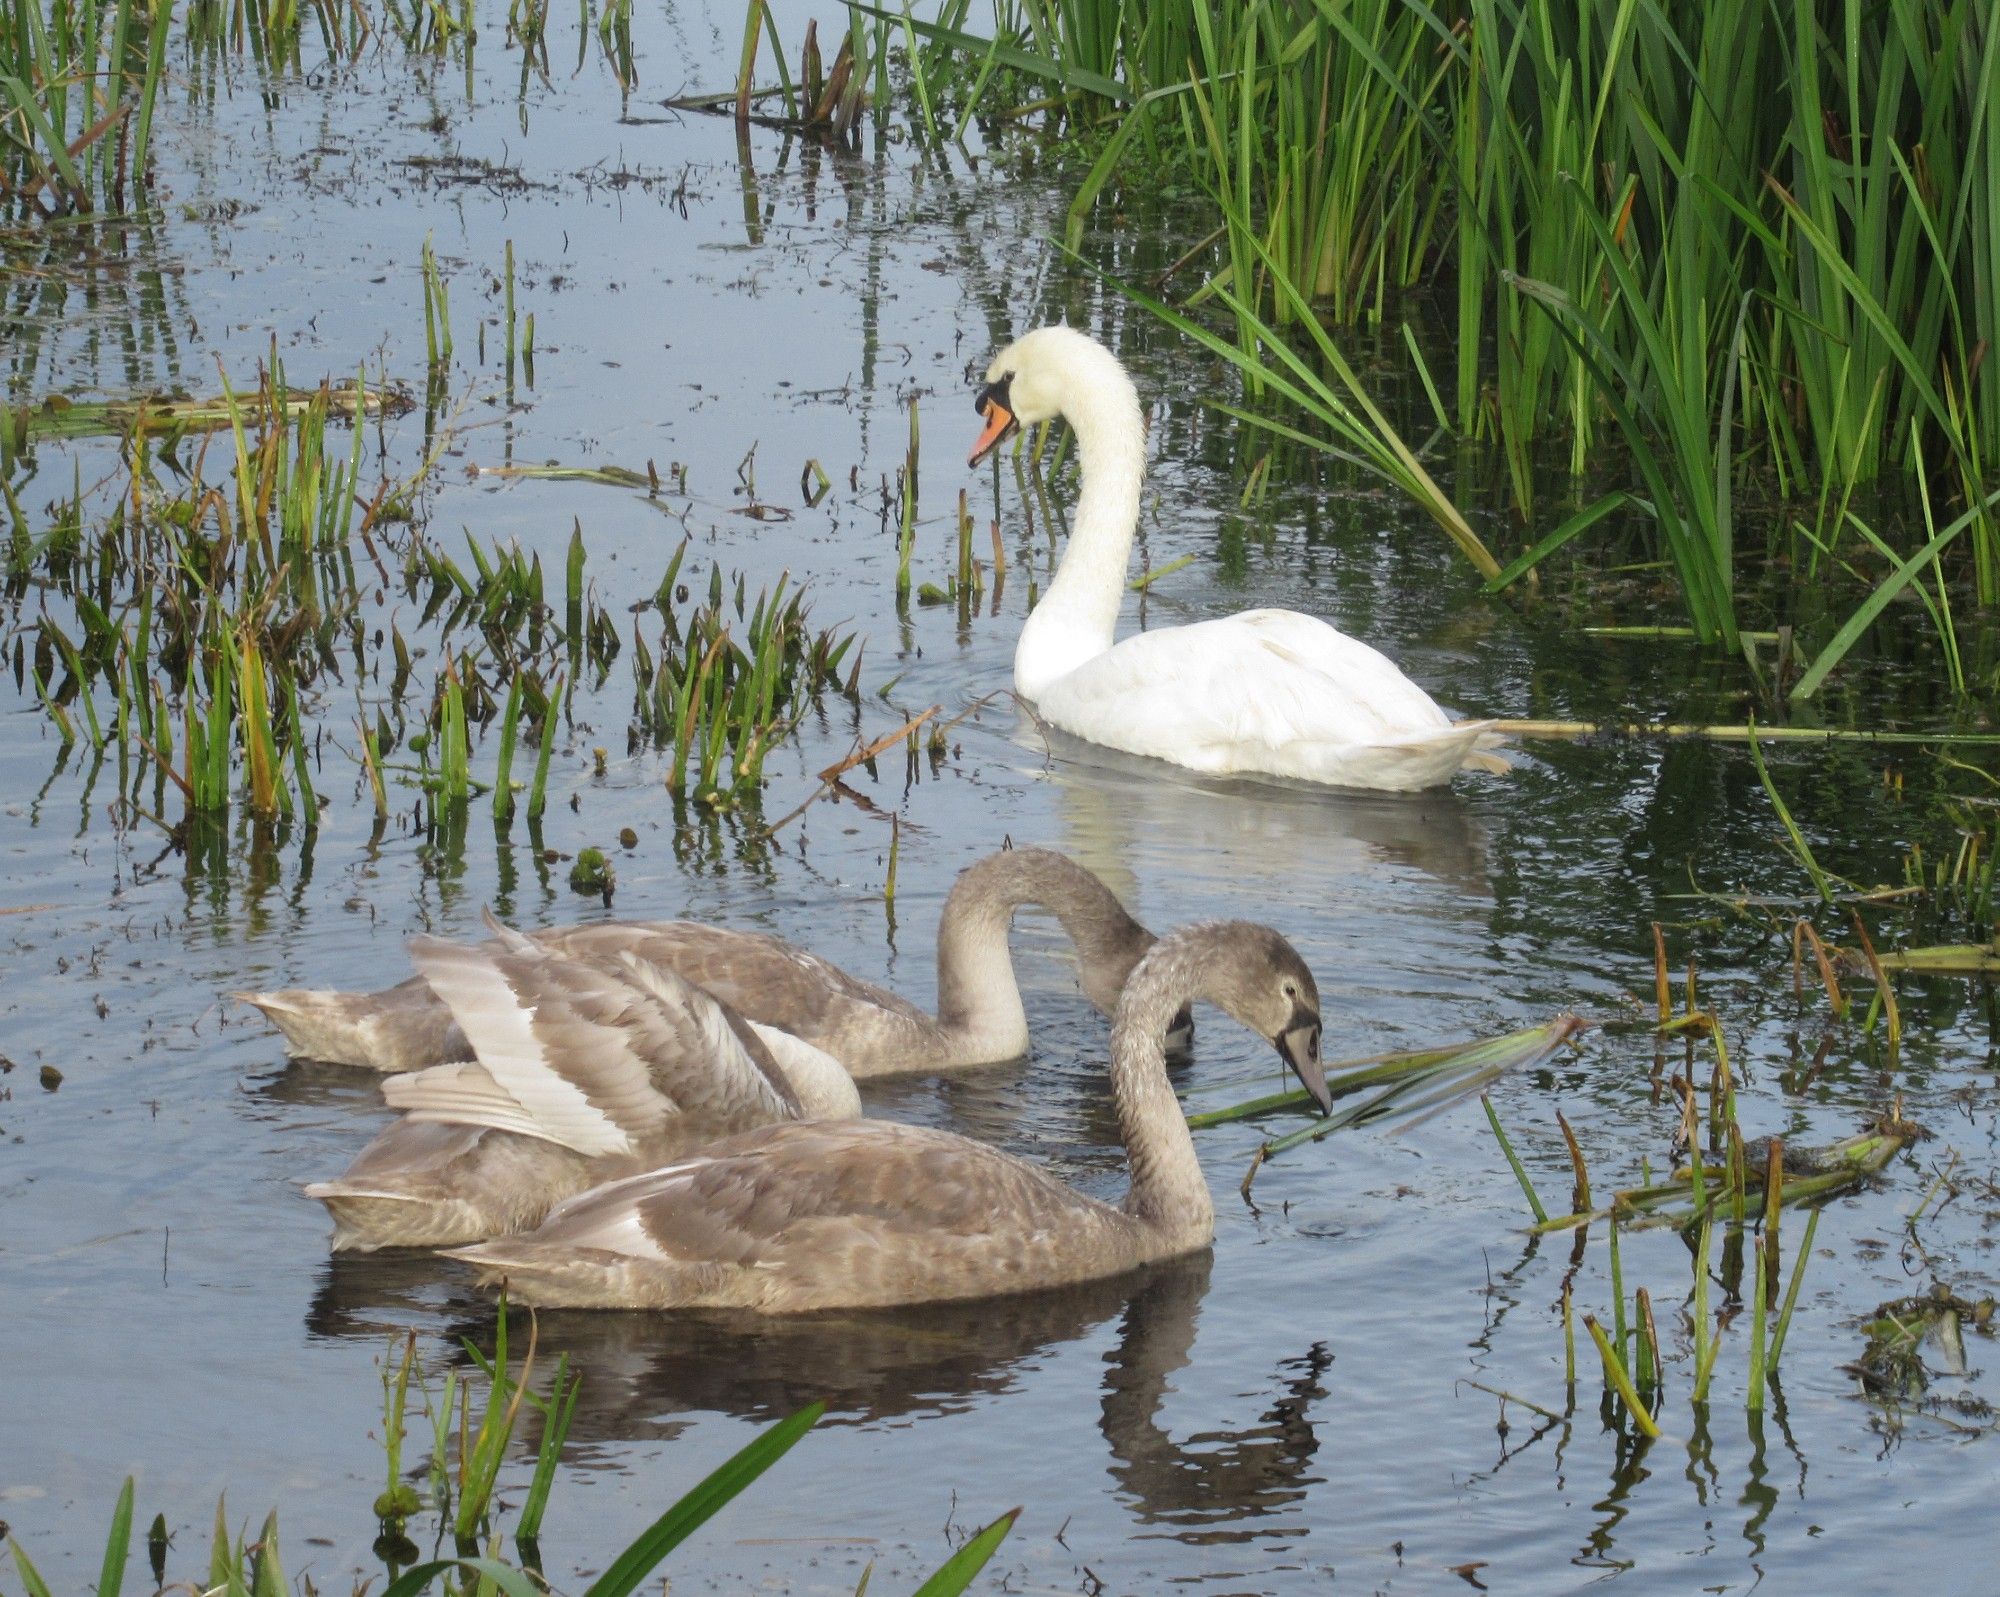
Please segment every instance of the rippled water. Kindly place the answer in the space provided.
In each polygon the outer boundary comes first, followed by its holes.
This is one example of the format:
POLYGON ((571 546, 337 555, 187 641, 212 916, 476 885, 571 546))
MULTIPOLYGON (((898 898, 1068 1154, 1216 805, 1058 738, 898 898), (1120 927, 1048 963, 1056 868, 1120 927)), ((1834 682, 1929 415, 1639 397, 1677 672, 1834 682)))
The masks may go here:
MULTIPOLYGON (((467 68, 383 51, 273 84, 182 60, 159 128, 165 219, 74 290, 9 288, 16 394, 186 385, 249 371, 276 337, 294 379, 423 365, 417 253, 430 233, 454 283, 460 431, 422 511, 433 538, 518 539, 556 569, 580 520, 598 593, 614 614, 651 592, 683 526, 618 489, 466 475, 511 460, 687 467, 689 566, 808 577, 820 623, 849 619, 870 642, 858 714, 836 699, 769 768, 766 820, 805 798, 815 770, 932 702, 966 714, 942 763, 853 774, 867 805, 823 801, 760 847, 753 815, 677 822, 656 754, 626 754, 623 661, 557 753, 546 842, 568 851, 633 828, 614 911, 773 928, 920 999, 932 993, 934 916, 955 871, 1007 838, 1061 847, 1101 872, 1149 925, 1249 914, 1284 928, 1319 973, 1332 1058, 1504 1030, 1567 1008, 1617 1017, 1651 994, 1650 920, 1700 963, 1742 1075, 1745 1130, 1829 1142, 1903 1096, 1938 1136, 1826 1211, 1772 1409, 1746 1418, 1740 1336, 1698 1421, 1678 1314, 1662 1441, 1641 1451, 1603 1422, 1594 1394, 1565 1409, 1559 1298, 1571 1242, 1527 1238, 1519 1190, 1478 1114, 1462 1110, 1403 1135, 1346 1134, 1266 1166, 1248 1207, 1234 1190, 1262 1133, 1222 1126, 1197 1139, 1221 1211, 1214 1255, 1058 1297, 788 1325, 622 1315, 548 1315, 542 1341, 573 1353, 585 1386, 543 1548, 551 1571, 591 1568, 763 1422, 822 1396, 830 1422, 669 1565, 676 1588, 848 1592, 872 1559, 876 1590, 907 1589, 967 1527, 1022 1503, 987 1590, 1289 1592, 1313 1588, 1570 1590, 1612 1575, 1629 1590, 1862 1589, 1906 1575, 1914 1541, 1946 1590, 1973 1583, 1991 1482, 1977 1409, 1892 1423, 1852 1392, 1864 1310, 1938 1281, 1990 1292, 1996 1054, 1983 993, 1912 985, 1900 1060, 1791 996, 1788 947, 1704 893, 1803 893, 1741 749, 1696 743, 1537 745, 1512 773, 1402 800, 1219 784, 1046 742, 995 690, 1052 544, 1012 482, 965 473, 969 377, 1014 330, 1067 315, 1117 342, 1155 405, 1144 558, 1197 557, 1146 599, 1151 625, 1279 601, 1382 644, 1451 707, 1478 716, 1742 715, 1712 674, 1663 645, 1591 643, 1567 595, 1528 613, 1484 598, 1412 509, 1374 486, 1286 480, 1243 511, 1235 441, 1197 406, 1217 373, 1058 256, 1062 179, 888 139, 842 156, 661 108, 664 95, 726 84, 739 24, 722 4, 642 20, 642 82, 625 111, 592 43, 572 78, 573 21, 552 25, 553 76, 523 94, 496 14, 467 68), (918 579, 943 581, 957 489, 1002 521, 1012 569, 978 615, 893 607, 895 547, 878 492, 902 461, 912 395, 925 427, 918 579), (538 333, 535 382, 506 403, 494 331, 478 365, 471 322, 498 314, 492 277, 511 238, 538 333), (1967 1185, 1913 1233, 1904 1227, 1950 1150, 1967 1185), (739 465, 753 448, 757 495, 792 519, 742 516, 739 465), (903 818, 894 916, 881 903, 892 811, 903 818), (794 487, 810 458, 838 485, 815 510, 794 487)), ((400 820, 380 838, 344 755, 324 765, 333 803, 311 850, 182 857, 107 811, 116 777, 60 752, 30 689, 0 700, 0 1054, 0 1515, 59 1587, 89 1580, 119 1478, 178 1532, 168 1578, 198 1574, 218 1492, 244 1517, 279 1506, 291 1568, 327 1591, 372 1570, 377 1361, 393 1331, 415 1326, 434 1369, 493 1318, 462 1272, 424 1257, 328 1258, 324 1215, 297 1187, 342 1166, 383 1120, 373 1077, 294 1062, 222 994, 241 986, 389 984, 411 931, 475 935, 482 905, 527 926, 605 914, 479 811, 455 842, 400 820)), ((1116 1194, 1121 1160, 1101 1080, 1105 1030, 1078 997, 1054 925, 1026 916, 1014 939, 1036 1045, 1020 1065, 869 1089, 869 1112, 949 1126, 1042 1160, 1091 1191, 1116 1194)), ((1560 1105, 1607 1184, 1664 1160, 1675 1112, 1653 1101, 1651 1037, 1602 1032, 1494 1094, 1545 1196, 1568 1191, 1560 1105)), ((1905 845, 1938 835, 1936 767, 1923 754, 1773 751, 1773 770, 1829 866, 1865 882, 1900 881, 1905 845)), ((1184 1089, 1270 1079, 1266 1046, 1209 1021, 1184 1089)), ((1137 275, 1187 242, 1138 200, 1089 252, 1137 275)), ((1690 1279, 1682 1243, 1650 1232, 1625 1239, 1623 1277, 1676 1304, 1690 1279)), ((90 447, 42 451, 31 510, 114 463, 90 447)), ((370 433, 385 469, 407 470, 424 446, 418 415, 370 433)), ((1575 1274, 1579 1307, 1609 1305, 1601 1230, 1575 1274)))

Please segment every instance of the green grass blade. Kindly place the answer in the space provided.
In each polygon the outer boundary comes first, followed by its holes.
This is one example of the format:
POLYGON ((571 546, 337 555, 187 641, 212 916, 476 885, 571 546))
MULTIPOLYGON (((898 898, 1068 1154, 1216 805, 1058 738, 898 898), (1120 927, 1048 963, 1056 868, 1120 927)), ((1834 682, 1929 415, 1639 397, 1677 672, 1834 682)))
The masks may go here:
POLYGON ((887 10, 857 1, 850 8, 901 28, 906 24, 921 36, 972 56, 994 60, 1036 78, 1089 93, 1120 104, 1130 103, 1134 97, 1130 89, 1110 78, 1074 67, 1052 57, 1041 56, 998 41, 887 10))
POLYGON ((990 1559, 1012 1528, 1022 1510, 1017 1506, 989 1524, 963 1546, 918 1589, 913 1597, 958 1597, 990 1559))
MULTIPOLYGON (((586 1591, 583 1597, 630 1597, 656 1566, 671 1551, 773 1465, 800 1440, 825 1412, 825 1403, 816 1402, 772 1426, 680 1498, 654 1525, 634 1541, 586 1591)), ((404 1597, 408 1594, 385 1592, 382 1597, 404 1597)))
POLYGON ((50 1589, 18 1541, 10 1538, 10 1543, 21 1579, 29 1597, 53 1597, 50 1589))
MULTIPOLYGON (((1328 1089, 1337 1098, 1372 1088, 1389 1088, 1376 1102, 1399 1104, 1414 1089, 1447 1079, 1457 1084, 1489 1072, 1506 1073, 1538 1060, 1583 1029, 1585 1022, 1567 1013, 1537 1027, 1438 1048, 1354 1060, 1328 1066, 1328 1089)), ((1199 1129, 1289 1108, 1316 1109, 1312 1096, 1305 1088, 1295 1088, 1224 1108, 1188 1115, 1190 1129, 1199 1129)))
POLYGON ((1545 1223, 1548 1217, 1527 1173, 1511 1144, 1488 1097, 1482 1096, 1481 1102, 1495 1136, 1538 1224, 1545 1223))
POLYGON ((1795 701, 1808 700, 1893 599, 1979 517, 2000 502, 2000 490, 1993 491, 1953 521, 1894 570, 1852 614, 1800 678, 1790 694, 1795 701))
POLYGON ((130 1549, 134 1496, 134 1480, 129 1475, 125 1480, 116 1504, 107 1540, 100 1579, 97 1589, 98 1597, 118 1597, 130 1549))
POLYGON ((1788 837, 1792 851, 1812 880, 1822 901, 1830 905, 1834 900, 1829 878, 1818 863, 1795 820, 1770 777, 1756 735, 1753 721, 1747 743, 1754 769, 1788 837))
POLYGON ((1622 490, 1604 496, 1567 519, 1550 533, 1488 580, 1485 585, 1486 591, 1493 592, 1506 588, 1570 541, 1631 501, 1631 496, 1622 490))

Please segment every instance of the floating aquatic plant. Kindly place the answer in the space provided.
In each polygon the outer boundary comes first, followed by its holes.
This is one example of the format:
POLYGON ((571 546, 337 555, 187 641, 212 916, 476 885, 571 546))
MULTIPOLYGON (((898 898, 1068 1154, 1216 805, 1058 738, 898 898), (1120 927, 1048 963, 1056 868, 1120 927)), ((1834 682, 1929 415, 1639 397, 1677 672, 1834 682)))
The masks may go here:
MULTIPOLYGON (((1327 1087, 1335 1098, 1355 1098, 1297 1130, 1262 1143, 1241 1185, 1246 1196, 1263 1162, 1280 1153, 1339 1131, 1385 1120, 1436 1113, 1481 1092, 1503 1076, 1547 1056, 1584 1029, 1585 1021, 1567 1013, 1543 1024, 1495 1038, 1475 1040, 1442 1048, 1378 1056, 1327 1067, 1327 1087)), ((1187 1115, 1189 1127, 1196 1129, 1283 1112, 1315 1108, 1314 1098, 1305 1088, 1294 1088, 1220 1109, 1187 1115)))

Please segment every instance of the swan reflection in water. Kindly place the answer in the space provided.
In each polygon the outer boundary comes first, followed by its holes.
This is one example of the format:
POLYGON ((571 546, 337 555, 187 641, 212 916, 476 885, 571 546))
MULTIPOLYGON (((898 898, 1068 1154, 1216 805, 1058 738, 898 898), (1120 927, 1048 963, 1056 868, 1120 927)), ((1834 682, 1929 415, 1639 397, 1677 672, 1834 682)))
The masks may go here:
MULTIPOLYGON (((1204 1429, 1179 1440, 1162 1422, 1176 1373, 1189 1366, 1213 1261, 1206 1251, 1110 1280, 1019 1296, 880 1312, 773 1318, 737 1313, 544 1312, 539 1316, 536 1362, 545 1371, 565 1352, 583 1379, 569 1437, 572 1467, 621 1467, 616 1444, 670 1440, 711 1413, 769 1422, 816 1400, 827 1403, 826 1424, 869 1425, 960 1413, 1003 1398, 1034 1378, 1044 1362, 1116 1318, 1116 1341, 1106 1352, 1099 1422, 1120 1496, 1140 1523, 1182 1527, 1188 1540, 1234 1540, 1254 1533, 1232 1523, 1269 1515, 1299 1501, 1318 1478, 1311 1465, 1319 1444, 1313 1411, 1332 1357, 1322 1342, 1291 1350, 1275 1364, 1276 1395, 1238 1425, 1204 1429)), ((493 1315, 457 1273, 426 1253, 330 1256, 308 1315, 308 1332, 322 1338, 388 1338, 413 1323, 435 1325, 435 1344, 491 1346, 493 1315)), ((534 1424, 525 1413, 517 1450, 536 1447, 534 1424)), ((517 1315, 512 1349, 526 1347, 517 1315)))
POLYGON ((1023 708, 1011 729, 1003 732, 1004 713, 988 718, 993 733, 1008 736, 1015 760, 1042 763, 1055 790, 1059 831, 1046 840, 1101 876, 1135 914, 1144 915, 1133 875, 1162 883, 1210 876, 1235 890, 1257 883, 1276 885, 1292 897, 1304 861, 1316 882, 1373 874, 1383 866, 1407 868, 1481 900, 1491 892, 1486 829, 1466 799, 1453 788, 1433 788, 1417 794, 1376 794, 1249 778, 1208 776, 1084 742, 1041 722, 1023 708))

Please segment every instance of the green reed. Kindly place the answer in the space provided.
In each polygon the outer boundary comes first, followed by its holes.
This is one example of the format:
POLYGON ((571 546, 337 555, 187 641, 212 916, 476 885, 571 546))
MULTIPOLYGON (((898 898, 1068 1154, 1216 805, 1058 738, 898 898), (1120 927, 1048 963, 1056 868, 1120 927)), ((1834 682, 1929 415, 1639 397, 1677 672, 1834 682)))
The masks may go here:
POLYGON ((112 7, 52 0, 10 0, 0 11, 0 207, 31 220, 117 208, 127 195, 135 207, 143 202, 154 107, 162 77, 171 8, 155 6, 149 14, 132 0, 120 0, 112 7))
POLYGON ((683 612, 684 592, 676 581, 688 546, 684 543, 674 556, 652 603, 661 624, 656 646, 634 627, 634 736, 672 752, 668 788, 709 807, 724 806, 751 796, 761 787, 764 759, 807 707, 829 689, 845 693, 839 670, 855 647, 854 635, 812 630, 805 595, 784 576, 749 607, 744 582, 737 578, 733 601, 725 597, 720 566, 712 568, 707 601, 683 612))
MULTIPOLYGON (((1072 245, 1090 216, 1180 164, 1211 197, 1218 226, 1183 259, 1197 270, 1178 317, 1223 316, 1249 391, 1382 469, 1379 428, 1353 439, 1275 341, 1335 323, 1393 318, 1419 284, 1436 283, 1456 344, 1449 421, 1462 437, 1492 444, 1534 548, 1509 580, 1594 526, 1648 527, 1698 638, 1735 653, 1743 630, 1738 574, 1775 556, 1806 580, 1850 571, 1868 594, 1792 691, 1807 698, 1905 588, 1922 598, 1954 691, 1970 691, 1945 580, 1967 582, 1981 605, 2000 599, 2000 372, 1986 356, 2000 337, 2000 19, 1975 0, 1852 0, 1789 10, 1749 0, 1664 10, 1620 0, 1462 0, 1449 6, 1176 0, 1141 8, 1097 0, 1008 0, 989 40, 939 29, 936 44, 1066 87, 1046 113, 1106 129, 1070 216, 1072 245), (1542 536, 1545 465, 1561 459, 1575 479, 1602 473, 1612 437, 1626 488, 1542 536), (1898 478, 1922 512, 1903 528, 1872 528, 1853 509, 1856 486, 1898 478), (1747 546, 1738 526, 1745 497, 1809 507, 1747 546)), ((1348 385, 1327 336, 1292 340, 1333 389, 1348 385)), ((1408 469, 1384 473, 1438 516, 1435 490, 1408 469)))
POLYGON ((900 474, 899 499, 898 561, 896 591, 899 602, 906 602, 911 589, 911 565, 918 508, 918 476, 920 449, 920 422, 917 396, 913 395, 910 401, 908 442, 905 461, 900 474))
POLYGON ((431 235, 427 233, 421 249, 421 275, 425 329, 426 365, 432 384, 440 382, 448 371, 453 352, 448 285, 438 264, 431 235))

